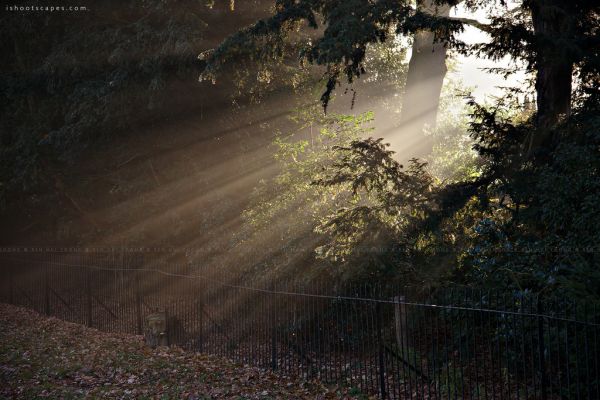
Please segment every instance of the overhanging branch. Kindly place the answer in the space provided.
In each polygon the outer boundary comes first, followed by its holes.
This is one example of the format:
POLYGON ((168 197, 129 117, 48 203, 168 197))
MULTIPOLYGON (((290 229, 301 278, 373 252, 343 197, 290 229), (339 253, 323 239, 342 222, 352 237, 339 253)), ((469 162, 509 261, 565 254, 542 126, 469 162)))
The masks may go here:
POLYGON ((448 19, 455 21, 461 22, 479 29, 482 31, 490 33, 492 32, 492 29, 490 25, 486 24, 483 23, 475 19, 468 18, 454 17, 448 17, 448 19))

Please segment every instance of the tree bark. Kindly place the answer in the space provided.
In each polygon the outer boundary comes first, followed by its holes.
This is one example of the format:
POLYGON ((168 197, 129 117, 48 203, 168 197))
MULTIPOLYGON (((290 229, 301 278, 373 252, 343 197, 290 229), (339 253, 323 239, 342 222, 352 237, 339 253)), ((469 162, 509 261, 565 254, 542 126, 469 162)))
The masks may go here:
POLYGON ((533 26, 537 41, 536 70, 537 122, 539 130, 532 138, 529 149, 530 151, 547 144, 550 139, 549 129, 571 112, 571 101, 573 62, 570 58, 565 47, 561 42, 561 37, 568 36, 573 26, 572 18, 560 7, 561 2, 557 0, 540 0, 534 2, 531 11, 533 26))
MULTIPOLYGON (((434 32, 423 30, 415 34, 404 93, 401 117, 401 125, 402 135, 413 142, 411 157, 418 156, 426 156, 431 153, 433 145, 431 136, 422 134, 426 128, 435 128, 442 86, 447 71, 446 62, 446 56, 447 50, 444 42, 435 42, 434 32)), ((451 8, 448 4, 436 5, 434 0, 421 0, 417 2, 417 10, 439 16, 448 17, 451 8)))

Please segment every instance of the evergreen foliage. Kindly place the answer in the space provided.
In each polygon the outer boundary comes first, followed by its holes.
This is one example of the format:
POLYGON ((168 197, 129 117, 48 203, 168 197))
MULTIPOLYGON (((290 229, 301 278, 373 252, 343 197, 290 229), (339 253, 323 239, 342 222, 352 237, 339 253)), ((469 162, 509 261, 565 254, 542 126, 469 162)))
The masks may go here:
MULTIPOLYGON (((253 44, 265 45, 264 39, 276 37, 280 40, 303 20, 312 28, 324 27, 317 39, 310 41, 298 55, 307 62, 327 66, 322 104, 326 107, 339 78, 345 76, 349 82, 367 71, 364 63, 367 46, 390 39, 390 32, 406 35, 424 28, 432 30, 438 39, 462 53, 499 58, 508 55, 525 62, 526 70, 536 74, 537 112, 512 110, 501 104, 486 108, 471 100, 470 133, 478 159, 471 170, 459 178, 438 185, 423 161, 412 160, 406 169, 396 161, 381 139, 356 140, 337 148, 339 154, 325 175, 315 175, 315 184, 326 188, 339 187, 351 191, 353 200, 359 194, 368 202, 352 201, 336 210, 320 227, 347 255, 364 245, 377 245, 384 252, 378 252, 379 265, 394 269, 396 276, 404 271, 415 272, 408 280, 441 283, 450 281, 483 286, 541 293, 568 293, 598 300, 600 286, 597 249, 600 216, 596 199, 600 198, 598 171, 600 156, 598 142, 598 52, 599 6, 591 1, 556 2, 552 0, 520 2, 516 8, 509 9, 504 1, 493 4, 475 0, 464 2, 469 10, 487 8, 490 24, 465 19, 437 17, 413 9, 410 2, 389 1, 277 1, 276 15, 251 26, 226 40, 209 58, 206 74, 213 74, 226 62, 232 49, 251 49, 253 44), (454 37, 466 24, 474 25, 492 34, 490 43, 467 46, 454 37), (442 273, 426 276, 432 267, 443 263, 442 273), (577 77, 576 98, 570 92, 572 76, 577 77)), ((326 255, 336 247, 325 247, 326 255)))

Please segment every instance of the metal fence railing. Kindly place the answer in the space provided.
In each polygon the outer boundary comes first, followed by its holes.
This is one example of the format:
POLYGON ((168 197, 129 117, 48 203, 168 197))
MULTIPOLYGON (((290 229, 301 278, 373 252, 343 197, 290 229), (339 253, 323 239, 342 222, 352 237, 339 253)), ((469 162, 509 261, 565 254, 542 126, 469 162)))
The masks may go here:
POLYGON ((599 310, 564 299, 542 301, 532 296, 517 296, 463 289, 431 291, 363 286, 340 288, 303 287, 281 283, 257 284, 216 271, 204 271, 193 263, 173 264, 125 253, 92 254, 44 253, 37 254, 0 254, 1 301, 31 308, 45 314, 110 332, 142 334, 148 329, 146 317, 157 310, 166 313, 168 342, 190 350, 217 354, 245 364, 255 365, 308 379, 312 378, 349 387, 352 392, 394 399, 600 399, 599 310))

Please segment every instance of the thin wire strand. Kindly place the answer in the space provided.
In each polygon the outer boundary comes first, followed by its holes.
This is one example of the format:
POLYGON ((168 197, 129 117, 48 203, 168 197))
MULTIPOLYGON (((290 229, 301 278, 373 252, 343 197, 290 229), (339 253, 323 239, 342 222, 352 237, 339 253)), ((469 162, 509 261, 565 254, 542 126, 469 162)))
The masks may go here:
MULTIPOLYGON (((129 271, 152 272, 168 276, 185 278, 190 279, 202 279, 225 287, 241 289, 257 292, 293 296, 298 296, 327 299, 331 299, 357 301, 390 304, 395 304, 426 307, 436 309, 458 310, 476 312, 485 312, 503 315, 513 315, 533 317, 540 317, 560 321, 576 323, 589 326, 599 327, 600 323, 587 322, 569 318, 564 318, 542 314, 527 312, 506 311, 490 309, 448 305, 442 305, 395 300, 378 299, 362 297, 338 296, 295 292, 278 290, 271 290, 242 285, 234 285, 202 275, 196 274, 192 275, 175 273, 153 268, 109 268, 92 265, 70 264, 50 261, 45 264, 80 268, 84 268, 107 271, 129 271)), ((6 257, 16 261, 30 261, 18 258, 6 257)))

